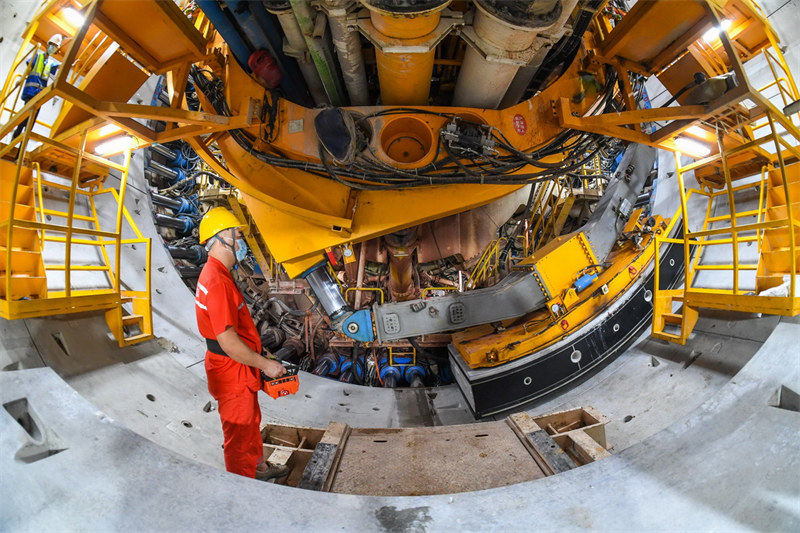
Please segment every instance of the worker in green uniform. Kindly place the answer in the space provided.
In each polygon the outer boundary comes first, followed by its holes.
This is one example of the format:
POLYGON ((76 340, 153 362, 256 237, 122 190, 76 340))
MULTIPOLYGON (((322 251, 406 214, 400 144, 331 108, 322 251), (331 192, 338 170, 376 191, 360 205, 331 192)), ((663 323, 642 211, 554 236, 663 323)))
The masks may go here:
MULTIPOLYGON (((21 100, 26 103, 39 93, 43 88, 47 86, 49 77, 56 74, 59 63, 51 56, 59 50, 63 42, 63 36, 60 34, 54 34, 49 40, 45 51, 37 51, 33 57, 27 63, 32 66, 22 89, 21 100)), ((15 129, 13 136, 15 138, 22 133, 26 126, 29 119, 25 119, 15 129)), ((31 115, 35 124, 38 109, 31 115)))

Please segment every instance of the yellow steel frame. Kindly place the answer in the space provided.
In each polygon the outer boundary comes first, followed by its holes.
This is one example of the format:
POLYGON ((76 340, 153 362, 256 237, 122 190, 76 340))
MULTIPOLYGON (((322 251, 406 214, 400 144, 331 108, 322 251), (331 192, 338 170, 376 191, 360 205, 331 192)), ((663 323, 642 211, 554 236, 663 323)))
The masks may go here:
POLYGON ((766 107, 766 117, 770 133, 760 138, 732 148, 724 147, 721 131, 719 137, 720 153, 716 156, 682 166, 680 153, 676 152, 675 156, 682 215, 684 222, 682 239, 658 236, 659 244, 665 242, 683 245, 686 270, 683 289, 664 291, 658 290, 659 255, 656 251, 656 281, 655 285, 653 334, 660 338, 684 345, 691 332, 700 307, 795 316, 800 313, 800 299, 797 295, 796 279, 797 275, 798 249, 795 237, 796 228, 800 228, 800 219, 794 215, 786 166, 786 157, 791 155, 800 160, 800 152, 777 133, 776 119, 789 135, 800 141, 800 132, 787 117, 778 114, 770 102, 758 93, 753 96, 766 107), (780 173, 781 181, 779 186, 786 200, 787 217, 773 220, 764 220, 767 168, 762 168, 759 184, 759 204, 757 209, 736 212, 735 192, 753 187, 753 183, 733 187, 728 161, 731 156, 772 141, 775 150, 774 163, 780 173), (785 230, 788 236, 789 284, 787 296, 759 296, 739 288, 739 272, 745 270, 758 270, 759 264, 739 264, 739 244, 743 242, 756 242, 760 255, 763 248, 764 234, 768 230, 785 230), (687 191, 684 177, 686 173, 718 160, 722 163, 726 188, 718 191, 691 189, 687 191), (693 286, 695 273, 701 270, 732 271, 732 289, 712 289, 693 286), (716 245, 732 245, 732 264, 707 266, 699 264, 703 248, 716 245), (707 207, 702 230, 690 231, 687 203, 692 193, 707 197, 707 207), (710 216, 713 200, 725 195, 729 208, 728 215, 710 216), (664 331, 664 315, 667 323, 680 324, 680 332, 674 334, 664 331), (671 313, 672 300, 683 302, 683 314, 671 313), (708 229, 709 222, 729 221, 728 227, 708 229), (756 223, 739 224, 737 218, 756 216, 756 223), (710 236, 728 236, 727 238, 708 239, 710 236), (696 251, 693 261, 691 255, 693 246, 696 251), (740 235, 755 231, 754 235, 740 235))
POLYGON ((501 237, 490 242, 487 246, 474 267, 468 278, 466 285, 466 289, 471 289, 476 287, 491 277, 495 276, 498 272, 500 264, 499 256, 501 247, 507 242, 507 238, 501 237))
POLYGON ((388 355, 389 366, 397 366, 401 367, 416 366, 416 348, 412 347, 407 347, 389 346, 388 355), (411 363, 397 363, 394 358, 399 356, 402 357, 407 356, 411 356, 411 363))

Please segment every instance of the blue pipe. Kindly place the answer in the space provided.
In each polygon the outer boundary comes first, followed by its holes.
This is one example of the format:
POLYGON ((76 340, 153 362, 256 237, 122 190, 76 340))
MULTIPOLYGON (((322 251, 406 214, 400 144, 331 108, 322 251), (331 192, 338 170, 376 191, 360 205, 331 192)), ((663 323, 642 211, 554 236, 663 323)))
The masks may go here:
POLYGON ((241 29, 242 33, 249 39, 253 46, 253 50, 267 50, 275 61, 283 76, 280 85, 288 99, 297 103, 307 106, 313 105, 304 80, 300 72, 296 61, 283 53, 283 34, 273 15, 269 14, 260 2, 237 0, 227 0, 227 5, 233 18, 241 29))
POLYGON ((339 355, 329 352, 320 356, 319 360, 313 372, 318 375, 323 376, 336 373, 339 369, 340 360, 339 355))
POLYGON ((351 359, 347 359, 341 364, 340 375, 341 373, 340 381, 352 381, 352 377, 355 377, 357 382, 363 382, 364 376, 364 367, 362 362, 359 358, 355 360, 351 359))
POLYGON ((248 61, 252 51, 242 38, 238 31, 228 17, 222 10, 219 3, 215 0, 197 0, 197 4, 223 38, 229 47, 233 55, 242 68, 249 73, 248 61))

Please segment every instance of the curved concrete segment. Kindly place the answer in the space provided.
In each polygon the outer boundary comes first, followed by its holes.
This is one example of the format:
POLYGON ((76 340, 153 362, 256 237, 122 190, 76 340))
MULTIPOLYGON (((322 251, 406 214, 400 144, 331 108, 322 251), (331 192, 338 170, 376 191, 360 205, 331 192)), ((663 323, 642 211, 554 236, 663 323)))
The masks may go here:
POLYGON ((795 390, 800 390, 800 362, 795 344, 800 330, 798 322, 782 322, 746 366, 716 394, 685 418, 644 441, 604 460, 548 478, 491 490, 440 496, 392 498, 354 496, 305 491, 237 477, 181 457, 124 428, 88 403, 47 368, 0 373, 0 401, 5 408, 0 417, 0 458, 3 474, 1 523, 10 530, 31 530, 56 525, 64 529, 224 530, 233 526, 325 530, 452 530, 454 526, 464 530, 529 528, 549 529, 584 528, 628 530, 634 528, 706 529, 752 529, 795 530, 799 527, 800 460, 796 447, 800 424, 795 390), (37 428, 26 430, 8 414, 21 399, 25 405, 15 416, 32 418, 37 428), (13 457, 24 447, 40 446, 40 457, 30 462, 13 457))

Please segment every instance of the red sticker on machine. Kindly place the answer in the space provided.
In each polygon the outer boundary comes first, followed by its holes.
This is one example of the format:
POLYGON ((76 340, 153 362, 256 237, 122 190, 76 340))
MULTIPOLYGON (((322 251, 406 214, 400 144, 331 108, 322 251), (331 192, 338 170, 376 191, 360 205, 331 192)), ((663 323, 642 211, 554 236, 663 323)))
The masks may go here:
POLYGON ((516 114, 513 118, 513 126, 517 134, 524 135, 527 131, 527 124, 525 118, 520 114, 516 114))

